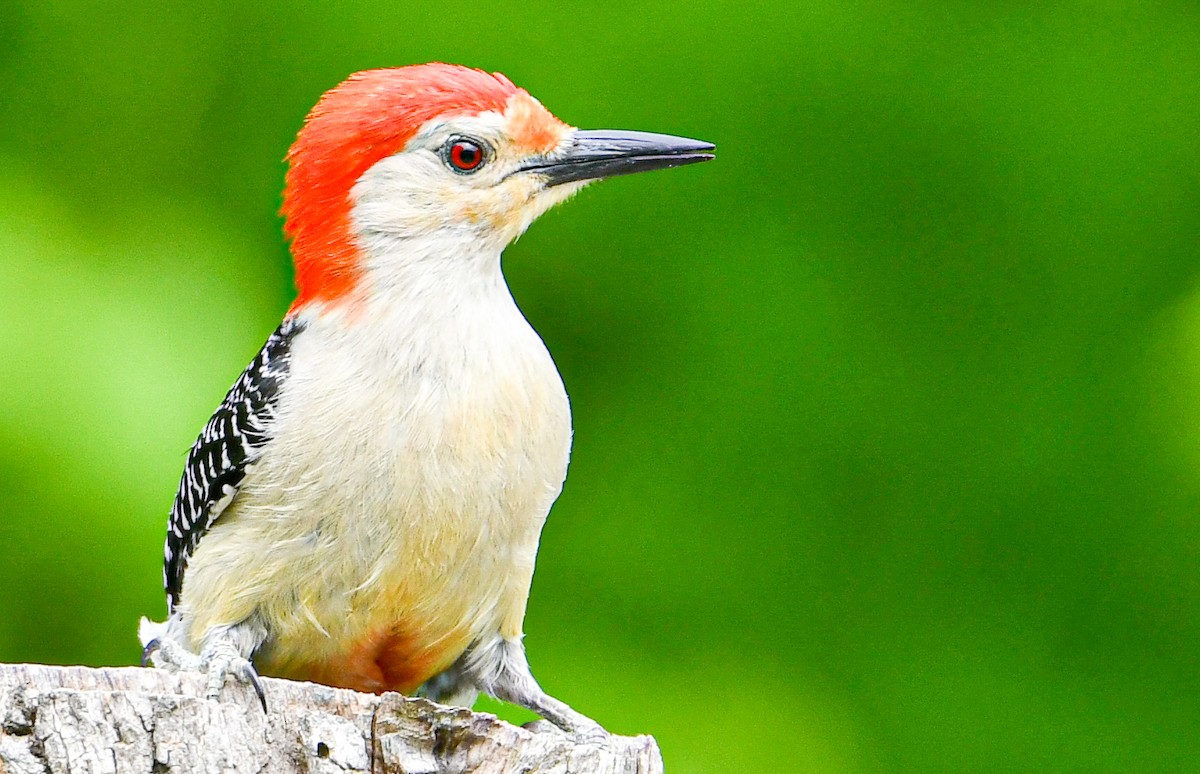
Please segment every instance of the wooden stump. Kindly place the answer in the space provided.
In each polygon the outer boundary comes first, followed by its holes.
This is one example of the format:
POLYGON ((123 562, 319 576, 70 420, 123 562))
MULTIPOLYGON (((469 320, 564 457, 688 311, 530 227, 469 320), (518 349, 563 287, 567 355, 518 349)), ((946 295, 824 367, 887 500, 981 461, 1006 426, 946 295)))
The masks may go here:
POLYGON ((156 669, 63 667, 0 663, 0 774, 247 772, 266 774, 301 772, 365 772, 417 774, 483 773, 566 774, 662 774, 661 756, 653 737, 611 737, 603 744, 580 742, 541 722, 536 731, 517 727, 489 715, 392 694, 377 696, 312 684, 263 677, 269 710, 265 715, 250 687, 228 683, 219 702, 205 699, 202 675, 167 673, 156 669))

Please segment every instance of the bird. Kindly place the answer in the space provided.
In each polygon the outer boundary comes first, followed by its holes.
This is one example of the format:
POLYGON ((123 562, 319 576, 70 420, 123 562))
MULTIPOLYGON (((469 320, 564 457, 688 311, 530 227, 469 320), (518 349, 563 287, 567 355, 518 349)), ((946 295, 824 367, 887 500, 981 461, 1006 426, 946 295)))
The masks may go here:
POLYGON ((518 309, 501 271, 501 253, 543 213, 597 179, 706 161, 714 158, 712 143, 650 132, 578 129, 562 121, 505 76, 459 65, 432 63, 357 72, 319 98, 289 149, 281 214, 294 261, 296 296, 281 323, 226 395, 191 447, 168 520, 164 562, 167 619, 139 623, 144 665, 204 672, 207 697, 217 699, 228 677, 250 683, 267 709, 259 673, 369 692, 397 691, 470 708, 481 693, 528 708, 566 733, 603 735, 601 725, 545 692, 530 672, 522 629, 542 526, 564 483, 572 439, 570 408, 560 375, 542 340, 518 309))

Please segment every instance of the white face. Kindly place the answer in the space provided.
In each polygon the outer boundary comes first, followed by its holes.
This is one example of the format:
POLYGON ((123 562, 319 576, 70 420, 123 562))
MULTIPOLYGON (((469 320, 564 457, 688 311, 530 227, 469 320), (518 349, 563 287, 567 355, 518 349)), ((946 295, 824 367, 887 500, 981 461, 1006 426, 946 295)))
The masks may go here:
POLYGON ((569 144, 573 129, 565 125, 554 127, 543 150, 530 150, 528 143, 512 137, 520 131, 519 117, 511 109, 505 114, 496 112, 428 121, 400 152, 378 162, 367 171, 352 189, 352 216, 358 237, 365 241, 435 237, 453 243, 470 244, 498 252, 518 237, 543 212, 579 191, 587 182, 574 182, 547 188, 542 174, 521 170, 530 164, 550 159, 569 144))

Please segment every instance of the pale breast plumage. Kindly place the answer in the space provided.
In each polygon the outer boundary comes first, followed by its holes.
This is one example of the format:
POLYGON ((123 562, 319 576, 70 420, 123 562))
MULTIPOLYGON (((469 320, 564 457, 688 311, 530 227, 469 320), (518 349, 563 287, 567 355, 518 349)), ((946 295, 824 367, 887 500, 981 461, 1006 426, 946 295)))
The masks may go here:
MULTIPOLYGON (((414 685, 448 665, 470 642, 490 631, 518 638, 541 526, 564 478, 570 441, 569 409, 561 381, 543 345, 505 296, 494 314, 448 332, 436 318, 375 320, 382 335, 365 342, 356 328, 329 316, 308 318, 304 334, 290 344, 287 387, 273 405, 269 437, 241 484, 239 495, 197 549, 184 593, 188 627, 194 639, 210 628, 253 617, 267 626, 267 637, 255 660, 265 672, 377 690, 372 681, 343 674, 359 649, 391 646, 391 661, 412 666, 414 685), (406 346, 416 328, 442 347, 417 352, 406 346), (323 672, 320 663, 339 664, 340 675, 323 672)), ((391 674, 382 687, 407 685, 391 674)), ((372 649, 369 667, 382 661, 372 649)))

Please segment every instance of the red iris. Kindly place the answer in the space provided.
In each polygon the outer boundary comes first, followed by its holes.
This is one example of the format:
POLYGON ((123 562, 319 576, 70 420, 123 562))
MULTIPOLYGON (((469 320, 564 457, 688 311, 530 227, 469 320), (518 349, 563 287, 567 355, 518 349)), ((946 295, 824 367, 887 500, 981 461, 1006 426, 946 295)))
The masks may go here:
POLYGON ((476 143, 466 140, 458 140, 450 147, 449 158, 451 164, 458 169, 464 171, 473 171, 482 164, 484 157, 483 149, 476 143))

